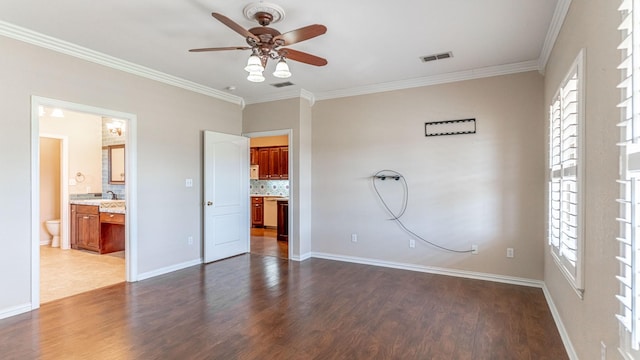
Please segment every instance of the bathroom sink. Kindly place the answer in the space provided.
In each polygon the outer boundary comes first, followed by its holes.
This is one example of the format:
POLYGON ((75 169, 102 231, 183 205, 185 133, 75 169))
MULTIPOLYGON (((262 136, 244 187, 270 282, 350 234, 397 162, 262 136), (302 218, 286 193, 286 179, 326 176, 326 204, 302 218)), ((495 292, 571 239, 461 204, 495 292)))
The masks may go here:
POLYGON ((100 200, 100 208, 124 208, 125 206, 125 200, 100 200))

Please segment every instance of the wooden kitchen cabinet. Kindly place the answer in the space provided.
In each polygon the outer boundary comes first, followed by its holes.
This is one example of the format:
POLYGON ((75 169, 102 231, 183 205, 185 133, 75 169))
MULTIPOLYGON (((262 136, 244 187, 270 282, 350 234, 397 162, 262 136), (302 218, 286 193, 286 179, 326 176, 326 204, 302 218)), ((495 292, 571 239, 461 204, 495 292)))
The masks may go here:
POLYGON ((288 179, 288 147, 280 147, 271 147, 257 148, 257 154, 259 169, 259 180, 277 180, 288 179))
POLYGON ((252 197, 251 200, 252 227, 264 227, 264 205, 262 197, 252 197))
POLYGON ((75 221, 72 220, 71 239, 71 244, 75 244, 76 248, 94 251, 100 251, 100 228, 99 207, 90 205, 72 205, 76 209, 72 208, 72 214, 74 214, 75 221))
POLYGON ((258 163, 259 167, 258 171, 260 180, 271 180, 271 174, 269 164, 269 148, 260 148, 257 150, 258 154, 258 163))
POLYGON ((258 152, 257 148, 250 148, 250 165, 257 165, 259 164, 258 157, 258 152))
POLYGON ((279 161, 280 179, 288 179, 288 147, 280 147, 279 161))
POLYGON ((288 241, 288 200, 277 200, 277 240, 288 241))

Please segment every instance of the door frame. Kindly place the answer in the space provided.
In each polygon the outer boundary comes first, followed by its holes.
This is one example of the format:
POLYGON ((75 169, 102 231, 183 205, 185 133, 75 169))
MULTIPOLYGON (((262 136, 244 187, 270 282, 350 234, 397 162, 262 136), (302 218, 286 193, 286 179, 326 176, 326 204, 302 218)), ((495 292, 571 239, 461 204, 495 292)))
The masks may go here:
MULTIPOLYGON (((125 162, 127 178, 125 185, 125 204, 127 210, 125 216, 126 227, 125 234, 125 264, 126 282, 132 282, 137 281, 138 271, 137 204, 137 115, 98 107, 38 96, 31 96, 31 246, 31 310, 40 308, 40 241, 39 237, 40 221, 40 195, 39 144, 40 131, 39 122, 39 106, 67 109, 71 111, 121 119, 125 121, 127 131, 125 132, 127 148, 125 155, 125 162)), ((66 218, 69 219, 68 206, 65 210, 66 218)), ((64 226, 68 226, 69 222, 67 222, 64 226)))
MULTIPOLYGON (((276 136, 287 135, 288 139, 288 147, 289 151, 288 162, 289 176, 288 174, 289 184, 289 194, 288 217, 288 231, 289 237, 288 256, 288 260, 293 260, 293 250, 294 246, 291 246, 292 241, 296 243, 296 247, 300 249, 300 239, 296 236, 291 236, 294 235, 292 231, 293 217, 295 205, 294 189, 296 184, 295 172, 293 168, 294 149, 292 144, 293 136, 293 129, 284 129, 278 130, 243 133, 242 136, 252 138, 276 136)), ((249 243, 249 251, 251 251, 250 242, 249 243)), ((249 224, 251 227, 251 220, 249 224)))

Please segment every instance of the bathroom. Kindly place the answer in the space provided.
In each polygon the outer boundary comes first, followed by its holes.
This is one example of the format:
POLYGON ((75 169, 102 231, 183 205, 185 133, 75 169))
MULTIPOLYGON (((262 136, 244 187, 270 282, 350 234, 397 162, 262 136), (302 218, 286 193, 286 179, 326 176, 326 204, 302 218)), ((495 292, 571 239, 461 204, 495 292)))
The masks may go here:
POLYGON ((103 255, 88 251, 71 249, 70 232, 70 220, 69 211, 69 204, 115 198, 122 200, 126 199, 124 180, 124 153, 126 138, 126 121, 62 109, 42 107, 40 111, 39 124, 40 146, 40 220, 41 278, 42 302, 89 290, 93 287, 105 286, 115 282, 124 282, 124 250, 103 255), (73 266, 89 267, 91 271, 75 271, 73 266), (91 274, 91 278, 73 278, 79 276, 78 272, 91 274))

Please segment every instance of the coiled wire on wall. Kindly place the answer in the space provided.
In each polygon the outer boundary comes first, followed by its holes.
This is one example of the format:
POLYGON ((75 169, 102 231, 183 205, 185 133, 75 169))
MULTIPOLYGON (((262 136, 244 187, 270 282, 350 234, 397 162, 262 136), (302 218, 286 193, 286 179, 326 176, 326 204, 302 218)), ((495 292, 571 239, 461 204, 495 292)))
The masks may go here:
POLYGON ((474 250, 458 250, 449 248, 439 245, 420 236, 405 226, 403 222, 399 219, 404 215, 408 205, 409 195, 409 188, 404 176, 398 172, 393 170, 381 170, 372 175, 372 184, 375 192, 387 212, 391 215, 393 220, 399 225, 401 229, 411 236, 437 248, 447 251, 457 253, 470 253, 474 250), (376 184, 376 180, 383 181, 387 179, 391 179, 401 182, 403 187, 403 196, 401 209, 397 214, 393 211, 391 209, 385 201, 376 184))

